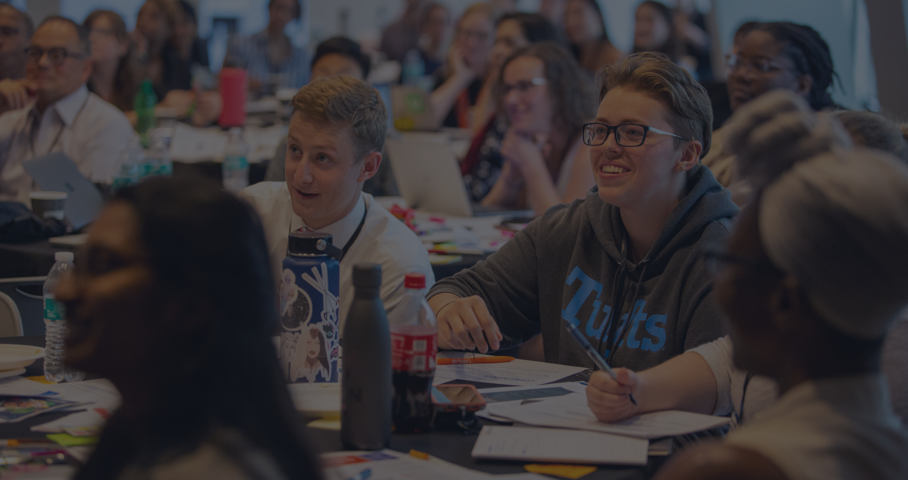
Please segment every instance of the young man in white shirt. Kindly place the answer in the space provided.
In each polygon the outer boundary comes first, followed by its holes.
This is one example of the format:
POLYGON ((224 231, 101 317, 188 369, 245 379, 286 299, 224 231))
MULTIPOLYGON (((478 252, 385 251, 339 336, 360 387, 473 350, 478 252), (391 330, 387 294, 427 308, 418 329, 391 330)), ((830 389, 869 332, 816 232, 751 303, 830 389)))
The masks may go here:
POLYGON ((274 273, 278 276, 287 248, 288 234, 301 228, 332 234, 333 244, 346 251, 340 263, 340 319, 343 325, 353 299, 352 271, 355 264, 366 262, 382 265, 381 299, 390 313, 404 296, 403 278, 407 272, 424 273, 429 287, 435 281, 426 250, 415 234, 375 201, 372 196, 361 192, 363 182, 375 175, 380 165, 387 126, 387 111, 377 91, 363 82, 348 76, 333 76, 315 80, 300 90, 291 102, 294 110, 289 128, 285 169, 286 182, 262 182, 244 189, 239 196, 251 203, 262 217, 274 273))
POLYGON ((67 155, 87 178, 96 183, 110 183, 119 165, 119 157, 133 133, 130 122, 121 111, 87 90, 85 83, 91 74, 90 45, 87 32, 79 25, 68 19, 54 16, 45 20, 34 33, 28 48, 26 67, 26 78, 19 82, 19 95, 0 95, 0 201, 11 200, 27 203, 28 194, 35 189, 34 182, 21 164, 25 161, 60 151, 67 155), (31 94, 35 97, 34 102, 25 101, 31 94))

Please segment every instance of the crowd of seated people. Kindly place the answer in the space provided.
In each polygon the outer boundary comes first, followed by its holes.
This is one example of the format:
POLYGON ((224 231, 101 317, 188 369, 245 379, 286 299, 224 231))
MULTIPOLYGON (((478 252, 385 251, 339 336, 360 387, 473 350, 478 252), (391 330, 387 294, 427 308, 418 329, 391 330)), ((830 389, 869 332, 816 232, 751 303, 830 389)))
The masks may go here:
MULTIPOLYGON (((727 439, 681 449, 656 475, 659 479, 728 478, 903 478, 908 472, 908 381, 908 249, 908 128, 877 113, 846 110, 831 97, 837 76, 829 43, 811 26, 783 21, 743 23, 737 31, 725 65, 730 119, 718 129, 708 83, 716 73, 709 59, 714 36, 692 1, 637 3, 632 48, 625 53, 610 42, 600 1, 542 0, 538 12, 517 12, 512 1, 469 4, 455 19, 446 4, 406 0, 401 17, 386 27, 378 51, 342 35, 299 49, 284 30, 307 13, 300 0, 268 0, 268 27, 254 35, 230 39, 223 67, 245 68, 252 98, 294 89, 286 135, 269 162, 265 179, 233 195, 205 181, 185 178, 151 179, 116 193, 93 224, 76 270, 56 290, 73 326, 67 338, 67 363, 111 380, 123 395, 123 405, 107 422, 97 449, 76 478, 164 478, 199 475, 224 478, 321 478, 320 465, 305 438, 278 367, 273 342, 278 276, 291 230, 329 233, 342 252, 338 319, 344 323, 353 299, 353 266, 364 261, 382 265, 380 299, 392 313, 406 293, 402 278, 413 271, 426 275, 427 301, 438 320, 438 348, 490 353, 518 347, 523 358, 592 368, 592 362, 564 328, 571 322, 615 369, 616 378, 595 370, 586 389, 588 406, 599 420, 614 423, 645 412, 679 410, 733 418, 727 439), (473 139, 459 166, 469 199, 493 207, 534 211, 537 217, 481 263, 437 281, 421 238, 362 189, 383 167, 390 112, 380 93, 368 83, 376 61, 409 62, 416 51, 432 90, 425 97, 438 125, 457 128, 473 139), (212 404, 175 408, 184 394, 219 399, 212 404), (253 421, 243 408, 250 400, 268 410, 253 421), (161 348, 172 352, 163 369, 153 361, 161 348), (209 242, 211 231, 223 232, 223 242, 209 242)), ((143 81, 150 80, 162 108, 194 126, 212 125, 223 107, 194 8, 184 0, 144 0, 132 32, 117 11, 95 9, 81 23, 53 15, 34 25, 27 13, 0 3, 0 201, 26 202, 37 188, 22 163, 61 151, 94 183, 111 184, 137 121, 135 100, 143 81)))

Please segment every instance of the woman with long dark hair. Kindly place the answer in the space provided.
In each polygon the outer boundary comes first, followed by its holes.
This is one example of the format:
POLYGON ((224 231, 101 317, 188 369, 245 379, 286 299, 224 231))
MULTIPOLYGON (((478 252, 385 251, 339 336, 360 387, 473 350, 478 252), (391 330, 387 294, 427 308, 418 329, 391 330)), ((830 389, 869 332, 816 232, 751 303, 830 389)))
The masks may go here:
POLYGON ((131 121, 135 122, 134 103, 139 84, 138 65, 135 59, 134 47, 124 22, 118 13, 108 10, 96 10, 88 14, 82 25, 89 33, 93 65, 92 74, 87 84, 88 89, 127 114, 131 121))
POLYGON ((119 192, 96 220, 75 273, 61 281, 55 295, 67 307, 67 364, 109 379, 119 390, 124 401, 105 426, 97 449, 77 475, 78 479, 168 478, 177 473, 215 478, 321 478, 317 461, 305 445, 299 420, 281 374, 272 337, 276 327, 274 284, 263 230, 252 208, 216 185, 185 179, 153 179, 119 192))
POLYGON ((564 28, 574 56, 583 68, 592 76, 603 66, 613 64, 625 55, 611 43, 609 38, 600 6, 596 0, 569 0, 566 7, 564 28))

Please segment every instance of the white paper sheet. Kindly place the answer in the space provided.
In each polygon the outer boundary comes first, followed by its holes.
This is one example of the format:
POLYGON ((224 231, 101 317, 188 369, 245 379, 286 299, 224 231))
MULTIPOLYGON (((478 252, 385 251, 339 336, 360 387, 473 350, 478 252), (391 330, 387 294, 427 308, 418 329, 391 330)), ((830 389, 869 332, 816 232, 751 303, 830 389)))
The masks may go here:
POLYGON ((513 386, 520 386, 539 385, 557 381, 585 370, 585 368, 538 362, 517 359, 511 362, 492 364, 476 364, 440 365, 436 367, 436 380, 432 383, 436 385, 452 380, 463 380, 513 386))
POLYGON ((70 428, 102 426, 106 420, 104 416, 95 409, 104 409, 109 413, 118 408, 121 402, 120 394, 112 383, 104 379, 96 379, 81 382, 44 385, 48 390, 55 392, 65 399, 85 403, 77 408, 86 410, 71 414, 53 421, 31 427, 32 431, 51 433, 57 433, 62 432, 64 428, 70 428))
POLYGON ((666 411, 644 414, 619 422, 610 424, 598 421, 587 405, 586 395, 581 394, 572 394, 548 400, 516 406, 500 406, 493 404, 487 405, 487 414, 530 425, 594 431, 648 439, 679 435, 701 431, 727 424, 729 418, 677 411, 666 411))
POLYGON ((645 465, 647 460, 648 440, 633 438, 616 435, 586 431, 497 426, 485 425, 477 440, 472 451, 473 458, 517 460, 528 460, 546 462, 584 463, 630 465, 645 465))

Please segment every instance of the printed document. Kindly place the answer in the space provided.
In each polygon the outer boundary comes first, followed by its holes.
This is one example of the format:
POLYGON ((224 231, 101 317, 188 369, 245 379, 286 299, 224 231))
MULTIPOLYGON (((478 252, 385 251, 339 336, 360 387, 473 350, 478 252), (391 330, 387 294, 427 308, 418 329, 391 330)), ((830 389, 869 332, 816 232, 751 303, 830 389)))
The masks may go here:
POLYGON ((489 404, 486 408, 486 414, 530 425, 571 429, 586 430, 649 439, 686 434, 718 427, 729 423, 729 418, 678 411, 666 411, 649 413, 633 417, 620 422, 612 423, 600 422, 589 409, 585 394, 571 394, 537 402, 515 406, 511 404, 489 404))
POLYGON ((518 359, 510 362, 493 364, 477 364, 437 365, 433 385, 449 382, 453 380, 463 380, 511 386, 526 386, 546 384, 560 380, 585 370, 585 368, 524 360, 518 359))
POLYGON ((548 462, 631 465, 645 465, 647 461, 648 444, 647 440, 603 433, 583 431, 540 428, 532 428, 485 425, 482 430, 472 450, 472 457, 485 459, 528 460, 548 462))

